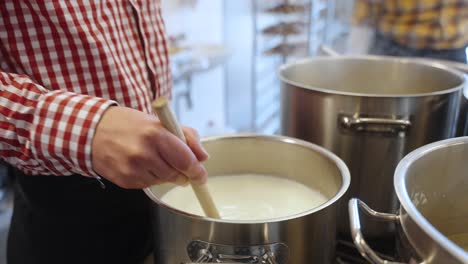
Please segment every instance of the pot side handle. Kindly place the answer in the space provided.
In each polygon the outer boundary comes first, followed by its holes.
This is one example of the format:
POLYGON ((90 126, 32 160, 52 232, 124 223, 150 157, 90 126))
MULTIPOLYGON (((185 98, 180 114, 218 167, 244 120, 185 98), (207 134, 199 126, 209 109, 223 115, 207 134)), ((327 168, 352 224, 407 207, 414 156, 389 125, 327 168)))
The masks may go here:
POLYGON ((404 119, 376 118, 378 117, 359 117, 347 115, 342 114, 338 117, 341 128, 355 132, 381 133, 397 135, 404 135, 400 133, 406 133, 412 125, 410 120, 404 119))
POLYGON ((383 213, 377 212, 372 209, 363 202, 356 198, 351 198, 348 204, 350 227, 353 240, 355 245, 360 253, 365 259, 371 263, 376 264, 404 264, 404 263, 385 260, 378 256, 378 254, 367 244, 361 231, 361 226, 359 213, 359 209, 363 209, 366 214, 374 218, 379 221, 390 222, 396 222, 399 220, 399 216, 394 214, 383 213))

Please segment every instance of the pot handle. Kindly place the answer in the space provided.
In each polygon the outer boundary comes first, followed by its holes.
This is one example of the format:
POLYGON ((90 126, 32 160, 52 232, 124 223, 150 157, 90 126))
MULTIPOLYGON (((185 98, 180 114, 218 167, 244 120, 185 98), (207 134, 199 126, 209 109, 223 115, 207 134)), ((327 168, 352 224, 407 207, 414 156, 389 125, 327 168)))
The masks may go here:
POLYGON ((358 132, 369 132, 380 133, 397 134, 408 131, 411 125, 411 121, 406 119, 375 118, 371 117, 357 117, 346 115, 342 115, 338 118, 340 123, 343 128, 358 132))
POLYGON ((376 252, 370 248, 365 240, 363 235, 361 231, 361 226, 359 214, 359 209, 363 209, 366 214, 380 221, 391 222, 396 222, 399 220, 399 216, 394 214, 383 213, 377 212, 372 209, 363 202, 356 198, 351 198, 348 204, 350 227, 353 240, 355 245, 360 253, 365 259, 371 263, 376 264, 404 264, 404 263, 385 260, 378 256, 376 252))
MULTIPOLYGON (((268 254, 266 255, 261 259, 255 256, 232 255, 220 254, 219 254, 216 260, 216 263, 231 264, 253 263, 260 263, 277 264, 277 262, 274 257, 272 258, 271 259, 272 254, 268 254), (235 261, 239 260, 237 261, 244 261, 242 262, 233 262, 235 261)), ((204 263, 208 263, 212 261, 212 257, 210 253, 205 251, 210 257, 206 258, 206 255, 199 256, 201 257, 195 261, 197 262, 181 263, 182 264, 189 264, 204 263)))
POLYGON ((246 245, 238 246, 219 244, 198 240, 193 240, 187 246, 187 252, 190 259, 190 262, 182 264, 201 263, 221 263, 230 264, 253 263, 264 263, 273 264, 286 263, 289 255, 289 249, 284 243, 276 243, 261 245, 246 245))

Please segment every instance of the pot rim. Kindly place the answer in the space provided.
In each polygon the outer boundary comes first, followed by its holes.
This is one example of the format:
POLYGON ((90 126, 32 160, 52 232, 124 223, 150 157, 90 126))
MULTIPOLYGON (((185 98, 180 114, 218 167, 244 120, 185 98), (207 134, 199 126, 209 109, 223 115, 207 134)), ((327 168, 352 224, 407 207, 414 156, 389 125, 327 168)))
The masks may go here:
POLYGON ((325 156, 335 163, 341 175, 342 181, 342 185, 334 196, 321 205, 300 213, 277 218, 254 220, 227 220, 211 218, 188 213, 172 207, 164 203, 151 191, 150 187, 144 189, 144 191, 149 198, 160 206, 178 214, 194 219, 202 221, 223 223, 230 224, 259 224, 280 222, 298 218, 314 213, 326 208, 335 203, 343 196, 348 189, 350 184, 350 173, 348 168, 344 162, 336 155, 324 148, 309 142, 295 138, 277 135, 268 135, 252 133, 243 133, 239 134, 229 134, 217 136, 212 136, 201 139, 202 142, 222 140, 223 139, 248 138, 255 137, 273 141, 277 141, 296 145, 313 150, 325 156))
POLYGON ((398 57, 388 56, 366 55, 356 56, 351 56, 320 57, 311 57, 302 59, 280 66, 277 72, 280 80, 284 83, 303 89, 320 92, 328 94, 342 95, 345 96, 368 97, 381 98, 400 98, 421 97, 448 94, 463 89, 467 81, 464 75, 464 73, 457 69, 449 67, 448 65, 435 60, 423 60, 418 58, 398 57), (339 91, 302 84, 285 77, 284 72, 288 69, 299 64, 306 64, 310 62, 321 61, 327 61, 329 60, 357 60, 378 61, 380 60, 391 61, 408 64, 414 64, 434 68, 448 72, 461 81, 460 85, 451 88, 433 92, 410 94, 381 94, 363 93, 339 91))
POLYGON ((431 58, 413 58, 416 60, 426 62, 434 62, 442 64, 452 69, 455 69, 460 72, 466 74, 468 74, 468 64, 463 63, 454 61, 437 59, 431 58))
POLYGON ((468 252, 466 252, 459 246, 446 237, 439 231, 419 212, 406 191, 406 173, 413 162, 425 155, 436 150, 453 145, 468 144, 468 136, 463 137, 453 138, 435 142, 419 148, 411 152, 400 161, 395 171, 394 184, 395 190, 400 202, 400 205, 415 223, 442 248, 459 259, 468 262, 468 252))

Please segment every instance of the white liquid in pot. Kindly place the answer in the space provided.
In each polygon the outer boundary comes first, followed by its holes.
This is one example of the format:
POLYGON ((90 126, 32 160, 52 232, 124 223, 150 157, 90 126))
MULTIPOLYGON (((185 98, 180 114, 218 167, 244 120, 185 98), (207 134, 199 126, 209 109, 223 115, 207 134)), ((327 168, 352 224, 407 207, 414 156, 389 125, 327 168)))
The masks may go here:
MULTIPOLYGON (((324 203, 329 200, 319 192, 297 182, 282 178, 270 176, 251 174, 243 174, 241 175, 235 175, 211 177, 208 182, 208 187, 211 193, 215 203, 223 219, 234 220, 263 220, 288 216, 307 211, 324 203)), ((194 214, 204 216, 204 214, 191 187, 175 187, 160 198, 163 202, 177 209, 194 214)))

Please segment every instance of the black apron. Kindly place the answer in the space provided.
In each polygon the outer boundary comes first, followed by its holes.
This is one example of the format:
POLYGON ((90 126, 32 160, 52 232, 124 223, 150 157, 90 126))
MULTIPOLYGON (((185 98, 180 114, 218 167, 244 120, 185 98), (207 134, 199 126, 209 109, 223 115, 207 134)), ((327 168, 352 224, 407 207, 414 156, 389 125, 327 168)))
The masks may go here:
POLYGON ((104 190, 96 179, 77 175, 69 176, 27 176, 15 170, 14 199, 14 207, 8 241, 7 256, 8 264, 47 264, 64 263, 71 264, 75 263, 86 264, 142 263, 152 250, 151 207, 151 202, 141 190, 125 190, 103 179, 105 186, 104 190))

